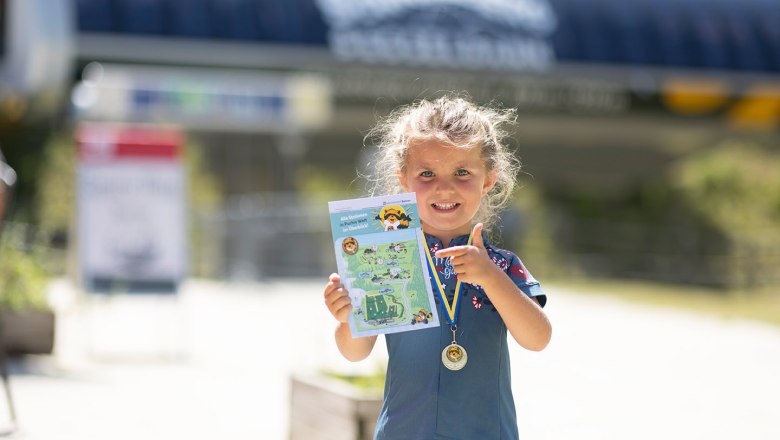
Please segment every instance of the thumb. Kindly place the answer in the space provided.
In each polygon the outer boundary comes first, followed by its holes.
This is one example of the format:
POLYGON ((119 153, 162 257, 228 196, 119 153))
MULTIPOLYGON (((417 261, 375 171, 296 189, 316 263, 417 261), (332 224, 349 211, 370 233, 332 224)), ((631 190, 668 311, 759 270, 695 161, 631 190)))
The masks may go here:
POLYGON ((478 222, 474 227, 472 231, 472 245, 481 248, 485 248, 482 236, 483 224, 478 222))

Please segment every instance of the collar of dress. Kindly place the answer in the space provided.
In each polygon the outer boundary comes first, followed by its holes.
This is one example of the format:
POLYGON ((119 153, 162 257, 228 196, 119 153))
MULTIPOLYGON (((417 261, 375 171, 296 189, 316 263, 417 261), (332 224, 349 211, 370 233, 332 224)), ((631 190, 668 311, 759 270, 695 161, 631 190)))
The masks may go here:
MULTIPOLYGON (((427 244, 429 248, 438 243, 442 249, 445 248, 445 244, 438 238, 430 234, 424 233, 425 239, 427 244)), ((448 247, 454 246, 465 245, 467 242, 470 234, 465 234, 454 237, 451 241, 448 247)), ((483 230, 482 235, 483 242, 486 248, 490 249, 491 245, 488 240, 484 231, 483 230)))

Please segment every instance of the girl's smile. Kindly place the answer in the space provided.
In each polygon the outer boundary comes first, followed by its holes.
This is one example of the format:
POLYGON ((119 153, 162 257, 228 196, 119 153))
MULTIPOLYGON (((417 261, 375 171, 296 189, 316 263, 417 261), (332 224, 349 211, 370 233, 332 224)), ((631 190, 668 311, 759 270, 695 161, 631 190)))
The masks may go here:
POLYGON ((460 205, 459 203, 433 203, 432 206, 437 210, 445 211, 449 211, 454 209, 460 205))
POLYGON ((398 172, 399 183, 405 191, 416 192, 420 214, 424 231, 439 238, 446 246, 453 237, 470 233, 472 220, 479 210, 481 199, 495 184, 495 174, 486 170, 479 147, 457 147, 432 139, 412 143, 409 147, 404 168, 398 172))

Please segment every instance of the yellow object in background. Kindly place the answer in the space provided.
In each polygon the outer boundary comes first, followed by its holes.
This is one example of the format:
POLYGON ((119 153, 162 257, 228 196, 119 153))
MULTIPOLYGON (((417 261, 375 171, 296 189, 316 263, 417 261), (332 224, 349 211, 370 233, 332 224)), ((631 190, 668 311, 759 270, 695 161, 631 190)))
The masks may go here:
POLYGON ((673 79, 665 82, 662 87, 661 96, 663 102, 670 110, 683 115, 704 115, 712 113, 720 109, 727 103, 729 96, 727 83, 717 80, 687 79, 673 79))

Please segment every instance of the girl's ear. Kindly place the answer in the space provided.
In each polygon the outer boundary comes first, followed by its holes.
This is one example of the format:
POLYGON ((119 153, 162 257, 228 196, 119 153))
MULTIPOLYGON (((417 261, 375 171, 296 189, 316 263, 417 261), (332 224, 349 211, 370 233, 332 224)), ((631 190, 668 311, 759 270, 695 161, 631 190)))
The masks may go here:
POLYGON ((497 170, 492 170, 487 173, 485 180, 483 184, 482 193, 483 196, 490 192, 496 184, 497 180, 497 170))
POLYGON ((406 176, 401 169, 397 169, 396 172, 396 176, 398 180, 400 186, 403 191, 408 191, 407 181, 406 176))

